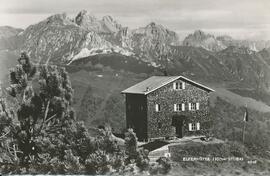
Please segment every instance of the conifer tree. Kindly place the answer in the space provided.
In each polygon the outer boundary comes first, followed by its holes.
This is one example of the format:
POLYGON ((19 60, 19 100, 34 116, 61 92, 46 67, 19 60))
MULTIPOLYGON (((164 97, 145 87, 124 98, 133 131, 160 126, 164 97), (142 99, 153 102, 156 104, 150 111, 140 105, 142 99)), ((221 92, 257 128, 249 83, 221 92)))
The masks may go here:
POLYGON ((49 154, 50 157, 58 157, 59 159, 63 159, 65 155, 65 150, 69 150, 72 146, 73 142, 71 137, 76 133, 75 113, 71 107, 73 90, 72 89, 67 73, 64 68, 59 68, 55 66, 40 66, 39 69, 31 63, 29 58, 26 53, 22 53, 18 60, 19 64, 15 68, 10 71, 10 82, 11 84, 7 90, 10 95, 18 102, 18 107, 16 110, 16 120, 18 121, 18 125, 12 124, 13 128, 12 133, 15 143, 18 148, 18 156, 20 163, 24 164, 35 163, 42 163, 44 154, 49 154), (34 84, 38 81, 39 85, 34 84))
POLYGON ((138 143, 136 135, 133 129, 128 129, 128 130, 125 134, 125 139, 126 153, 128 157, 127 158, 127 163, 130 163, 135 162, 137 167, 141 170, 146 170, 149 168, 149 164, 148 151, 143 149, 144 148, 138 148, 138 143))

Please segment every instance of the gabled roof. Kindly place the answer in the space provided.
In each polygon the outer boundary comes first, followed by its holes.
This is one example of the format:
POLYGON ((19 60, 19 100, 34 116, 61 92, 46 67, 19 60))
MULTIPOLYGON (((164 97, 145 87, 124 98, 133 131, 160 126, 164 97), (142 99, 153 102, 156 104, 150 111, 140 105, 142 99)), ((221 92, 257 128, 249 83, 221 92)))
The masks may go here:
POLYGON ((182 80, 209 92, 214 90, 208 87, 196 82, 189 79, 183 76, 153 76, 143 81, 128 88, 122 91, 122 93, 138 94, 142 94, 146 95, 168 84, 174 81, 179 79, 182 80))

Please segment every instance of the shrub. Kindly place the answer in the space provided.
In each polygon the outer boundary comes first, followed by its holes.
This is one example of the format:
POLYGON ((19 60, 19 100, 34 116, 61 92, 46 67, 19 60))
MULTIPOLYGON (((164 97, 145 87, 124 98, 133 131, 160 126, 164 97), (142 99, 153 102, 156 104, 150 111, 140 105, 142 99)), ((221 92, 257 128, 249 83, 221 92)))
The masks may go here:
POLYGON ((148 151, 143 149, 138 149, 137 143, 137 139, 136 135, 133 131, 132 129, 128 129, 128 132, 125 133, 125 140, 126 152, 127 156, 128 156, 126 161, 130 164, 131 163, 135 162, 137 167, 141 170, 139 171, 144 171, 148 169, 149 167, 149 161, 150 161, 148 157, 148 151))
POLYGON ((170 172, 171 168, 172 167, 169 159, 165 157, 161 157, 155 162, 158 162, 152 165, 151 166, 149 170, 150 174, 156 175, 157 174, 168 174, 170 172))

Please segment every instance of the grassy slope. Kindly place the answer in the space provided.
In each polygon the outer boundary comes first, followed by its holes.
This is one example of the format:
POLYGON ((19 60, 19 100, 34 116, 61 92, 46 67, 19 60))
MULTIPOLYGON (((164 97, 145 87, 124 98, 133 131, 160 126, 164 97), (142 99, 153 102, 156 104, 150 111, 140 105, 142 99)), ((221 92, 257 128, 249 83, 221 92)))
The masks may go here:
POLYGON ((214 88, 215 90, 211 97, 211 104, 214 105, 217 98, 218 97, 222 98, 222 99, 231 104, 237 107, 245 106, 247 103, 247 107, 254 110, 261 112, 270 112, 270 107, 262 101, 253 99, 253 98, 241 96, 225 88, 218 87, 220 88, 214 88))
POLYGON ((75 73, 70 74, 72 85, 75 90, 75 99, 74 106, 77 112, 78 118, 85 121, 87 126, 96 126, 101 125, 110 124, 116 132, 121 132, 125 127, 125 112, 124 95, 121 94, 121 91, 130 86, 146 78, 144 75, 140 75, 136 74, 119 72, 107 71, 96 71, 92 72, 80 71, 75 73))
MULTIPOLYGON (((216 136, 218 138, 225 140, 242 142, 243 117, 245 111, 244 107, 237 107, 219 98, 218 98, 215 104, 211 109, 213 121, 214 121, 213 128, 213 132, 216 136)), ((264 113, 257 111, 249 109, 249 119, 246 125, 245 141, 245 145, 249 148, 250 152, 251 152, 257 155, 264 156, 270 150, 269 145, 270 147, 270 137, 269 139, 270 132, 270 113, 264 113)))
MULTIPOLYGON (((125 103, 124 95, 121 94, 121 91, 128 87, 133 85, 143 80, 149 76, 145 74, 139 74, 116 71, 108 69, 98 71, 88 71, 82 70, 78 72, 74 72, 70 73, 70 76, 73 87, 75 90, 75 98, 74 105, 78 115, 79 119, 85 120, 88 126, 96 126, 99 124, 103 124, 107 123, 111 124, 113 128, 121 131, 121 129, 125 128, 125 103)), ((245 103, 247 103, 249 108, 257 111, 264 112, 270 112, 270 107, 263 103, 254 99, 240 96, 226 89, 221 87, 217 88, 213 88, 217 90, 211 95, 211 103, 213 107, 217 101, 217 97, 220 97, 227 102, 237 107, 245 106, 245 103)))

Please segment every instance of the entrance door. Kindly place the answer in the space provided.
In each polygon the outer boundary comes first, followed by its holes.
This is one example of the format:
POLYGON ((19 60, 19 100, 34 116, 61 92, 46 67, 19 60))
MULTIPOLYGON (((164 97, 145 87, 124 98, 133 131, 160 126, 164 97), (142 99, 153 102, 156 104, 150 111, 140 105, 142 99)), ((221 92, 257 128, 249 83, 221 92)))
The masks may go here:
POLYGON ((183 136, 183 117, 181 116, 173 116, 172 119, 172 126, 174 126, 176 130, 176 136, 180 138, 184 137, 183 136))
POLYGON ((180 124, 176 126, 176 133, 177 137, 182 138, 183 137, 182 132, 182 124, 180 124))

